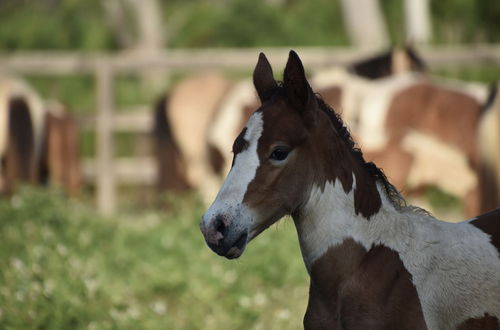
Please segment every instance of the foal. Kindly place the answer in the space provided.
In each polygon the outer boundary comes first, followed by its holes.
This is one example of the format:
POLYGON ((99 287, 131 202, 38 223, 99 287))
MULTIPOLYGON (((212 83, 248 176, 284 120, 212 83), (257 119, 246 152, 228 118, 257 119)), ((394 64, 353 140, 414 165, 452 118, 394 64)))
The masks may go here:
POLYGON ((217 253, 230 259, 240 257, 248 242, 285 215, 292 215, 297 230, 304 262, 311 278, 309 302, 304 321, 305 329, 498 329, 500 314, 500 209, 472 220, 457 224, 441 222, 422 210, 405 205, 404 200, 373 163, 366 163, 339 116, 314 94, 306 79, 302 64, 296 53, 291 50, 284 74, 284 81, 281 86, 274 80, 272 70, 265 56, 261 54, 253 75, 254 84, 262 105, 251 117, 233 145, 233 166, 214 202, 204 216, 200 225, 208 246, 217 253))

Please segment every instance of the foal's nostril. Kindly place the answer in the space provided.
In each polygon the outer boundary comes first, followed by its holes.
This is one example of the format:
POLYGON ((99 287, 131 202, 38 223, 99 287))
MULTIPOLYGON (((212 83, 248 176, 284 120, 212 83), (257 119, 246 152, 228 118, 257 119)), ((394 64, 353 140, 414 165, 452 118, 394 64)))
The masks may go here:
POLYGON ((221 216, 217 216, 214 222, 214 227, 216 231, 220 233, 224 237, 226 236, 228 229, 221 216))

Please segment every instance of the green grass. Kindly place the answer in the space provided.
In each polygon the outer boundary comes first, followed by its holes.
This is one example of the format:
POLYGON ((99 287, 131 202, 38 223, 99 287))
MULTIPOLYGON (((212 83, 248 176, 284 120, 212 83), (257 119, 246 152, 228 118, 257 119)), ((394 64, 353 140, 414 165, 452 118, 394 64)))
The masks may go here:
POLYGON ((295 230, 290 220, 270 229, 251 243, 244 255, 238 260, 230 261, 217 256, 206 247, 198 228, 198 221, 204 208, 191 200, 176 200, 177 208, 168 212, 129 213, 109 218, 100 218, 88 207, 76 202, 68 202, 56 193, 49 193, 33 190, 26 190, 9 201, 0 201, 0 314, 0 329, 297 329, 301 328, 306 305, 308 280, 300 255, 295 230))

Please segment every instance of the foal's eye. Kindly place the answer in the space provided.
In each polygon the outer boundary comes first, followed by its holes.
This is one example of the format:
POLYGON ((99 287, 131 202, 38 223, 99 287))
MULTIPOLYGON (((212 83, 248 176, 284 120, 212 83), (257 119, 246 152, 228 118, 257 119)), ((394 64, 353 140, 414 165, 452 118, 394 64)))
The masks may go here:
POLYGON ((279 147, 275 147, 269 157, 269 159, 279 161, 285 160, 287 157, 290 151, 290 148, 285 146, 277 146, 279 147))

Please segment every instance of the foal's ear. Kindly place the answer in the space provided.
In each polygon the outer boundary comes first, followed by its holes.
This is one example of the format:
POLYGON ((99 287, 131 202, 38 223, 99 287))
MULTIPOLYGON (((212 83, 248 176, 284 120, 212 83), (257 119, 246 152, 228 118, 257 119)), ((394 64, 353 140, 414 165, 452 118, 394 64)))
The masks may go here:
POLYGON ((289 56, 284 72, 284 85, 288 99, 291 101, 292 105, 300 111, 311 109, 316 102, 314 94, 306 78, 304 69, 301 61, 295 51, 291 50, 289 56))
POLYGON ((278 86, 274 78, 273 73, 271 66, 266 57, 263 53, 260 53, 258 61, 253 73, 253 82, 259 97, 262 103, 269 99, 272 95, 273 90, 278 86))

